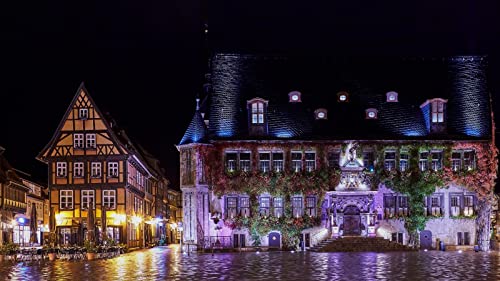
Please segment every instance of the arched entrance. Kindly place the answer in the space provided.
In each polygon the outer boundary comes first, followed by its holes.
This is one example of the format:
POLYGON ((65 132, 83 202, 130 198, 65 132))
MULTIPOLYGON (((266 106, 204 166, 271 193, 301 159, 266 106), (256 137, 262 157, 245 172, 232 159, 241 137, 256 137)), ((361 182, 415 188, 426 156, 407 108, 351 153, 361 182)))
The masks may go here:
POLYGON ((361 226, 360 228, 361 223, 360 210, 357 206, 348 206, 344 209, 343 216, 343 235, 360 235, 361 233, 361 226))
POLYGON ((430 250, 432 247, 432 232, 428 230, 424 230, 420 232, 420 248, 422 249, 426 249, 430 250))
POLYGON ((280 233, 276 232, 271 232, 268 237, 269 241, 269 247, 276 248, 280 248, 281 240, 281 238, 280 233))

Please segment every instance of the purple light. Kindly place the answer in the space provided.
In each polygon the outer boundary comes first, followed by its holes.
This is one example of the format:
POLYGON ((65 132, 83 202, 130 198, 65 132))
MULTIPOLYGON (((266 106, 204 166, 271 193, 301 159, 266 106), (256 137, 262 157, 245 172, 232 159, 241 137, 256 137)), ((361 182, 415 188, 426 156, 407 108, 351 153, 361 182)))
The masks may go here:
POLYGON ((24 224, 25 223, 25 219, 24 218, 20 218, 18 219, 19 223, 24 224))

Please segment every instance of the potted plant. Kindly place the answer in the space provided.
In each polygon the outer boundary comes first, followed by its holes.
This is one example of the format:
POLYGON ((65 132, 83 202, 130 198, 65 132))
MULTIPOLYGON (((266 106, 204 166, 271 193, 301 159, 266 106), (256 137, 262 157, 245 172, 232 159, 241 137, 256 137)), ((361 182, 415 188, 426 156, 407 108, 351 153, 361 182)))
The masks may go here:
POLYGON ((6 260, 5 259, 5 257, 13 254, 17 251, 19 246, 13 243, 6 243, 0 246, 0 261, 6 260))
POLYGON ((92 242, 88 240, 85 240, 84 245, 84 246, 86 250, 87 259, 89 260, 93 260, 96 258, 97 248, 95 244, 95 242, 92 242))

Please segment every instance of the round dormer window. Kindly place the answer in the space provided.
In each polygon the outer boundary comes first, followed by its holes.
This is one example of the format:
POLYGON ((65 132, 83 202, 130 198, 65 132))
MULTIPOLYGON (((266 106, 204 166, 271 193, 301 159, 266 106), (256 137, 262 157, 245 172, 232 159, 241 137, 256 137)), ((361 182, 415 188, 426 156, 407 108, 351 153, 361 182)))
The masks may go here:
POLYGON ((298 101, 299 97, 297 94, 293 94, 291 97, 292 100, 294 101, 298 101))
POLYGON ((345 94, 343 94, 339 96, 339 100, 342 101, 346 101, 347 97, 345 94))
POLYGON ((317 115, 319 119, 324 119, 325 117, 325 113, 323 112, 318 112, 318 114, 317 115))
POLYGON ((389 95, 389 99, 390 101, 394 101, 395 100, 395 96, 393 95, 389 95))
POLYGON ((323 108, 321 108, 316 110, 315 109, 314 115, 315 113, 315 119, 318 120, 322 119, 325 120, 327 119, 327 110, 323 108))
POLYGON ((368 113, 368 117, 371 118, 375 118, 376 114, 375 116, 375 112, 371 111, 369 112, 368 113))
POLYGON ((366 110, 366 119, 377 119, 377 115, 378 111, 374 108, 370 108, 366 110))

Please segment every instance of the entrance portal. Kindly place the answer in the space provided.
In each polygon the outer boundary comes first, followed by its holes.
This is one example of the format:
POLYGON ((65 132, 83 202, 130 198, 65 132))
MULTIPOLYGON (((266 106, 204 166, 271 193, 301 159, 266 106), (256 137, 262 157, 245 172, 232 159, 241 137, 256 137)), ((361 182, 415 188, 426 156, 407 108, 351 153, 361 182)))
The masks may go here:
POLYGON ((347 206, 344 211, 343 228, 343 235, 360 235, 361 233, 361 228, 360 226, 361 222, 360 211, 358 207, 354 206, 347 206))
POLYGON ((281 242, 280 234, 277 232, 271 232, 268 237, 269 241, 269 247, 278 248, 280 248, 280 240, 281 242))
POLYGON ((420 248, 422 249, 426 249, 430 250, 432 247, 432 232, 428 230, 424 230, 420 232, 420 248))

